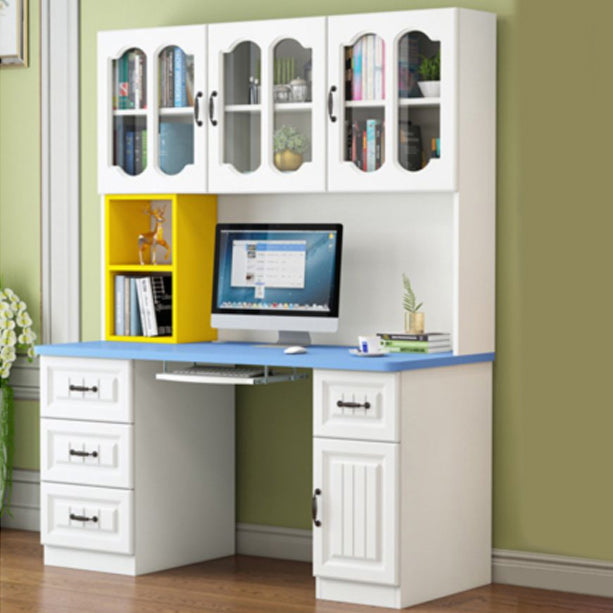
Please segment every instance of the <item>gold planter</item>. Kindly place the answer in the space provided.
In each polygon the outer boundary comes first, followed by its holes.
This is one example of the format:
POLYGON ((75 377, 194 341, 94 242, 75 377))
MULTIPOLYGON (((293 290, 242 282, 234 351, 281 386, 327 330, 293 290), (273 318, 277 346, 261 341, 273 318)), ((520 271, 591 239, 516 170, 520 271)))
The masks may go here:
POLYGON ((411 312, 405 311, 405 332, 409 334, 423 334, 425 331, 425 314, 422 312, 411 312))
POLYGON ((293 171, 297 169, 302 165, 303 159, 302 155, 289 150, 285 150, 274 154, 274 161, 275 165, 279 170, 286 171, 293 171))

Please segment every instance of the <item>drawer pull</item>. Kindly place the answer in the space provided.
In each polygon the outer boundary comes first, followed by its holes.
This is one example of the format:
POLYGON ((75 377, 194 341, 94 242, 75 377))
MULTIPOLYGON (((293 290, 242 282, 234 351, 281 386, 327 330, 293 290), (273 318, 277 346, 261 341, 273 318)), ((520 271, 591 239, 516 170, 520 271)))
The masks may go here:
POLYGON ((90 517, 78 515, 71 513, 69 517, 70 517, 71 520, 75 520, 79 521, 86 522, 90 521, 94 523, 98 522, 98 520, 97 516, 92 516, 90 519, 90 517))
POLYGON ((73 456, 86 457, 90 456, 94 458, 98 458, 98 452, 96 451, 89 452, 77 450, 70 449, 69 451, 69 455, 73 456))
POLYGON ((97 386, 86 387, 88 386, 75 385, 71 384, 69 386, 69 390, 72 391, 86 392, 90 392, 90 391, 95 393, 99 390, 97 386))
POLYGON ((367 400, 363 403, 351 402, 347 402, 340 400, 337 403, 337 407, 342 408, 359 408, 370 409, 371 405, 367 400))
POLYGON ((312 516, 313 524, 317 527, 321 527, 321 521, 317 519, 318 509, 317 496, 321 495, 321 491, 318 487, 314 492, 312 499, 312 516))

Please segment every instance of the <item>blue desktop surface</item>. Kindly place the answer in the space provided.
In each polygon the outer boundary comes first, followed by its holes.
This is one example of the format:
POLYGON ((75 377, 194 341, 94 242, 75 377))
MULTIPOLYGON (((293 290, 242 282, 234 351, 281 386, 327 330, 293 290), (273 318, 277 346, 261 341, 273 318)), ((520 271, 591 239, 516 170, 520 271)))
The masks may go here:
POLYGON ((174 362, 194 362, 212 364, 240 364, 321 369, 385 372, 390 372, 482 362, 494 361, 494 353, 483 353, 457 356, 451 353, 423 354, 414 353, 390 354, 380 357, 363 357, 352 355, 347 346, 312 345, 307 347, 307 353, 290 355, 284 353, 284 348, 268 344, 248 342, 215 342, 172 344, 143 343, 112 341, 84 342, 36 346, 37 355, 65 357, 148 360, 174 362))

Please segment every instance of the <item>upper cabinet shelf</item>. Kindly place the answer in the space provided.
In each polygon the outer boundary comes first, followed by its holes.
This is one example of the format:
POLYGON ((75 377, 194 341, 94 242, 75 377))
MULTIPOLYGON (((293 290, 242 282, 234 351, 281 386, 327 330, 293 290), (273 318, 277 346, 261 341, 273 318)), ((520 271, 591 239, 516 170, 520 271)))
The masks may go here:
POLYGON ((495 15, 463 9, 431 9, 424 10, 246 22, 99 33, 100 110, 99 189, 102 193, 208 192, 215 193, 438 191, 458 191, 459 138, 471 139, 469 117, 494 116, 495 84, 490 76, 484 80, 480 66, 495 54, 495 15), (435 80, 427 91, 425 80, 435 80))

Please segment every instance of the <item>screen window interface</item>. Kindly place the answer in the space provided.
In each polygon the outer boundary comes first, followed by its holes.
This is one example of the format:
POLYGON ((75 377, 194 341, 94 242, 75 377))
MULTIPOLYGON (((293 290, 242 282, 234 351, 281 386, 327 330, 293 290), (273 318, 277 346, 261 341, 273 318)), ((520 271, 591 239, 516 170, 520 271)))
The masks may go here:
POLYGON ((335 307, 332 302, 335 291, 336 246, 337 232, 328 230, 316 231, 273 230, 257 231, 240 231, 230 230, 220 233, 220 254, 217 289, 217 307, 221 313, 225 310, 250 312, 258 311, 270 314, 322 315, 330 314, 335 307))

